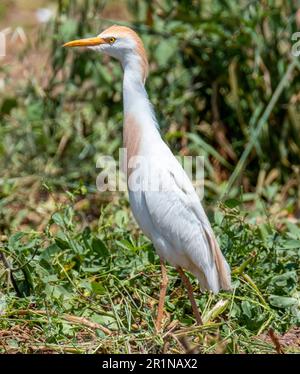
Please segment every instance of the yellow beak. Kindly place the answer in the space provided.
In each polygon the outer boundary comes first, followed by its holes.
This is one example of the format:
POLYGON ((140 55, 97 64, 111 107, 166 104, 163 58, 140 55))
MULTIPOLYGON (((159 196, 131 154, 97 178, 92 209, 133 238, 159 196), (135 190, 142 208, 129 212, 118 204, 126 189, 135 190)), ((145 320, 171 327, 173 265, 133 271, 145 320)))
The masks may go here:
POLYGON ((63 45, 63 47, 82 47, 95 46, 107 43, 105 40, 99 37, 92 37, 94 38, 89 38, 76 40, 68 42, 63 45))

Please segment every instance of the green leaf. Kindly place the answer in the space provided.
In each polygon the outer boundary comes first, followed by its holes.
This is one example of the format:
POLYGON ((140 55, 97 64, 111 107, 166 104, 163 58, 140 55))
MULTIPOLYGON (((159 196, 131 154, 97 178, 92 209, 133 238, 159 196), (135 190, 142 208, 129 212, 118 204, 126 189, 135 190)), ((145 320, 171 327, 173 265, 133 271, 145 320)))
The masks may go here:
POLYGON ((283 246, 279 249, 300 249, 300 240, 292 239, 285 241, 283 246))
POLYGON ((52 255, 60 251, 60 247, 54 243, 50 245, 45 249, 43 251, 41 254, 40 258, 43 259, 48 260, 46 261, 50 260, 51 256, 52 255))
POLYGON ((109 256, 109 252, 107 248, 103 242, 103 241, 96 237, 92 239, 92 247, 93 251, 95 251, 101 257, 105 257, 109 256))
POLYGON ((56 245, 60 248, 63 249, 69 249, 71 247, 69 241, 68 237, 62 232, 59 232, 56 237, 55 240, 56 245))
POLYGON ((148 250, 148 261, 152 264, 156 263, 155 262, 155 253, 152 247, 151 246, 148 250))
POLYGON ((243 313, 250 319, 252 315, 251 310, 251 304, 247 301, 242 301, 241 306, 243 313))
POLYGON ((21 232, 19 232, 17 233, 12 235, 9 239, 8 243, 10 247, 15 248, 20 240, 25 236, 25 233, 21 232))
POLYGON ((286 225, 288 229, 288 235, 293 236, 294 236, 294 239, 300 239, 300 227, 299 227, 295 224, 291 222, 287 222, 286 225))
POLYGON ((269 300, 270 304, 276 307, 281 308, 287 308, 295 305, 299 302, 298 301, 296 298, 290 297, 280 296, 274 295, 270 295, 269 300))
POLYGON ((171 57, 173 56, 176 51, 176 39, 175 42, 170 39, 166 39, 168 40, 162 40, 158 45, 154 53, 158 64, 162 67, 166 65, 171 57))
POLYGON ((92 292, 96 294, 102 294, 102 295, 106 293, 106 290, 104 286, 103 288, 103 285, 97 282, 91 282, 92 292))
POLYGON ((214 157, 223 165, 229 169, 232 169, 232 167, 228 161, 223 158, 213 147, 202 139, 199 135, 200 134, 188 133, 187 136, 190 140, 200 148, 201 148, 206 152, 214 157))
POLYGON ((136 250, 136 249, 128 240, 124 239, 122 240, 120 240, 116 241, 119 246, 124 249, 130 251, 135 252, 136 250))
POLYGON ((63 218, 61 214, 57 212, 53 214, 51 218, 54 223, 58 225, 58 226, 63 228, 65 227, 65 223, 63 218))
POLYGON ((222 212, 218 211, 217 210, 214 214, 214 219, 215 223, 219 226, 221 226, 222 222, 224 218, 224 214, 222 212))
POLYGON ((239 200, 235 199, 227 199, 224 203, 227 207, 232 209, 233 208, 234 208, 240 205, 242 203, 239 200))

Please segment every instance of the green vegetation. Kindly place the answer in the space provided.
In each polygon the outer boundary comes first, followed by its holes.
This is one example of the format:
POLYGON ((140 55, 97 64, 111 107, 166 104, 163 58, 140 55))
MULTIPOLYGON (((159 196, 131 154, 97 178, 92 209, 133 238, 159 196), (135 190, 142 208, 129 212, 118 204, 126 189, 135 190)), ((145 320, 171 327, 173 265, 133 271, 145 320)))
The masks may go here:
MULTIPOLYGON (((291 55, 291 36, 299 24, 296 2, 279 0, 266 2, 218 0, 194 1, 145 1, 62 0, 57 2, 57 15, 53 21, 43 27, 18 54, 19 62, 0 65, 0 72, 5 88, 0 95, 0 255, 5 256, 0 264, 0 352, 68 352, 72 353, 181 352, 276 353, 273 341, 266 337, 270 328, 280 337, 288 331, 299 331, 300 311, 299 263, 300 257, 300 96, 299 61, 291 55), (60 47, 66 41, 95 34, 111 24, 111 18, 135 28, 144 40, 149 56, 151 71, 147 84, 149 95, 155 107, 164 137, 176 155, 205 155, 205 204, 223 251, 233 270, 234 292, 202 295, 195 279, 190 276, 204 321, 204 327, 196 327, 186 293, 175 270, 168 266, 169 284, 166 315, 163 334, 155 334, 154 321, 158 300, 160 277, 159 261, 150 242, 141 234, 131 215, 126 193, 97 193, 95 183, 97 174, 96 161, 100 155, 113 155, 117 160, 122 138, 121 67, 92 52, 67 51, 60 47), (31 61, 32 67, 40 62, 36 54, 50 56, 36 71, 28 69, 16 78, 15 65, 31 61), (277 100, 274 94, 280 82, 285 83, 277 100)), ((281 344, 285 352, 299 352, 299 345, 291 338, 288 345, 282 337, 281 344)), ((5 3, 5 14, 10 14, 9 5, 5 3)))

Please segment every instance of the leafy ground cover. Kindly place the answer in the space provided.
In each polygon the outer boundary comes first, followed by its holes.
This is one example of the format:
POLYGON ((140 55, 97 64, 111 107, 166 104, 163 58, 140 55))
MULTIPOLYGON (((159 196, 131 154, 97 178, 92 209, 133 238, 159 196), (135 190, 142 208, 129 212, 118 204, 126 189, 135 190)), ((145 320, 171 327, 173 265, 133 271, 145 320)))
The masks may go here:
POLYGON ((300 240, 299 214, 300 154, 299 127, 300 122, 299 69, 290 53, 292 32, 296 31, 300 19, 295 1, 275 3, 216 1, 194 1, 192 10, 189 1, 158 1, 155 7, 147 1, 37 1, 31 8, 17 1, 4 1, 0 8, 0 27, 16 26, 26 17, 27 44, 18 41, 1 62, 0 135, 0 352, 91 353, 151 352, 252 353, 299 352, 300 298, 299 275, 300 240), (121 139, 122 116, 121 95, 121 69, 114 61, 107 61, 92 53, 67 52, 60 47, 67 40, 92 34, 116 21, 137 28, 148 49, 151 71, 147 89, 158 114, 164 138, 177 155, 203 155, 205 159, 205 200, 207 211, 223 250, 232 268, 234 292, 216 295, 200 293, 196 280, 190 276, 205 326, 196 327, 186 293, 175 270, 168 266, 169 285, 163 333, 155 333, 154 322, 158 300, 160 277, 159 262, 151 243, 142 235, 132 218, 126 193, 101 193, 96 190, 96 160, 103 154, 118 156, 121 139), (38 26, 33 21, 35 8, 44 6, 53 7, 56 15, 47 25, 38 26), (240 169, 236 167, 250 143, 250 151, 240 169), (285 85, 274 103, 275 88, 284 81, 285 85), (293 63, 289 77, 284 76, 293 63), (233 174, 237 178, 227 184, 233 174))

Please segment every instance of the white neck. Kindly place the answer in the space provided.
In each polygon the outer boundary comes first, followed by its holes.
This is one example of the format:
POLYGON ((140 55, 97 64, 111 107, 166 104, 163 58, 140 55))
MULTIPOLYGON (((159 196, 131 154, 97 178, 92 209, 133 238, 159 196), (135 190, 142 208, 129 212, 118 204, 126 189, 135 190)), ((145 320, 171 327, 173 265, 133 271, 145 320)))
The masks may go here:
POLYGON ((143 132, 147 134, 148 142, 150 137, 160 138, 158 127, 153 110, 146 91, 141 73, 139 74, 140 70, 139 61, 132 60, 123 64, 124 73, 123 84, 123 107, 125 120, 127 115, 133 116, 143 132))

